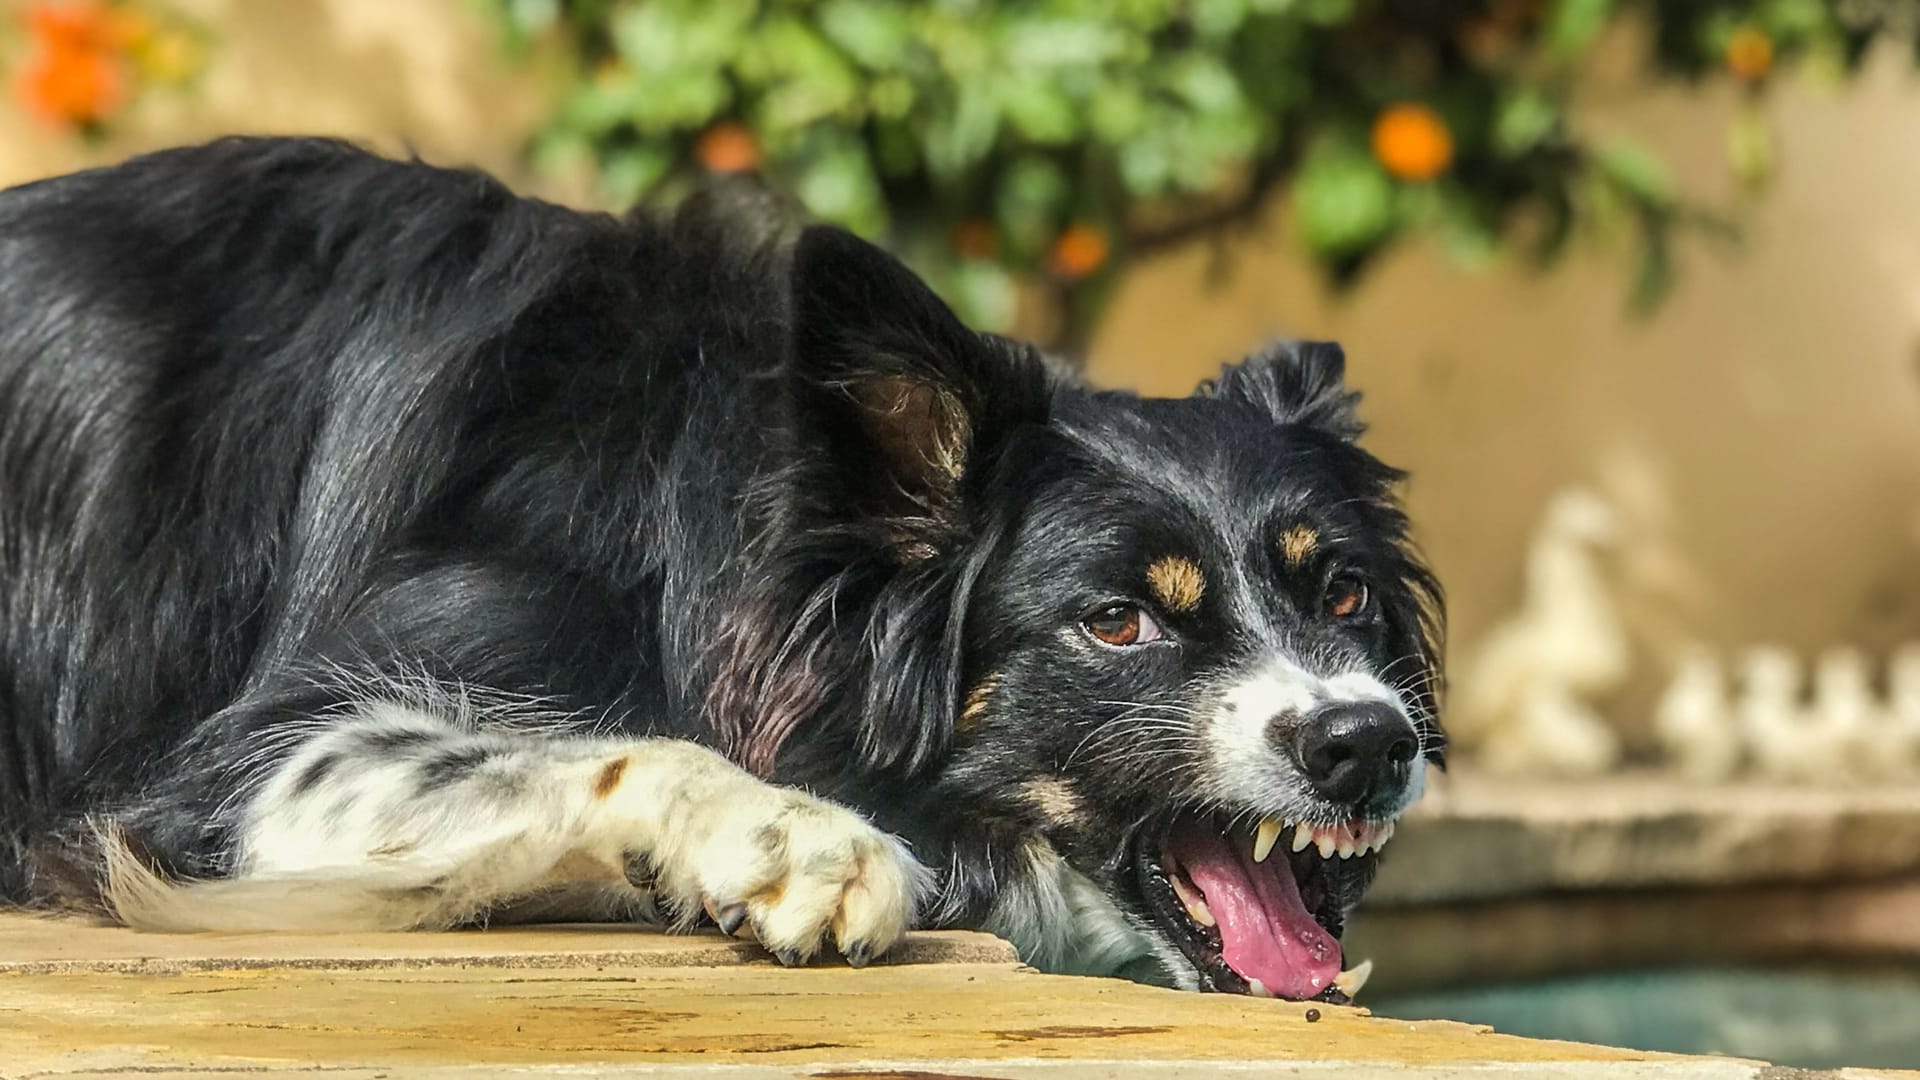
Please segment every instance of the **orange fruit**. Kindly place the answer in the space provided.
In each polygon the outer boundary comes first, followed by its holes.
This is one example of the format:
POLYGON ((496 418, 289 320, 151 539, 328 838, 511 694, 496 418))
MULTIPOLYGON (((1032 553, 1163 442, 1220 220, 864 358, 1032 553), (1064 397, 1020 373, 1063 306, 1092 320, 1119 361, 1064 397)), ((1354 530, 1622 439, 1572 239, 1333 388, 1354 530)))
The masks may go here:
POLYGON ((751 131, 737 121, 723 121, 710 127, 699 137, 695 149, 696 158, 708 170, 718 173, 748 172, 757 168, 761 158, 759 144, 751 131))
POLYGON ((25 11, 23 19, 33 42, 44 50, 100 51, 118 48, 125 44, 121 18, 105 4, 94 0, 44 0, 25 11))
POLYGON ((1774 49, 1770 39, 1762 30, 1749 26, 1735 31, 1729 39, 1724 52, 1725 63, 1731 72, 1738 77, 1749 82, 1758 82, 1766 78, 1772 66, 1774 49))
POLYGON ((1445 172, 1452 162, 1454 149, 1451 133, 1437 113, 1427 106, 1416 103, 1399 103, 1381 112, 1374 122, 1371 141, 1374 155, 1389 174, 1403 181, 1420 182, 1431 180, 1445 172))
POLYGON ((1070 225, 1056 238, 1049 253, 1049 266, 1056 275, 1069 280, 1076 280, 1087 277, 1102 267, 1110 256, 1110 242, 1106 232, 1097 225, 1082 222, 1070 225))
POLYGON ((28 110, 51 122, 69 125, 85 125, 101 121, 126 102, 128 88, 124 72, 112 55, 96 50, 60 47, 39 49, 28 58, 19 75, 18 92, 28 110))

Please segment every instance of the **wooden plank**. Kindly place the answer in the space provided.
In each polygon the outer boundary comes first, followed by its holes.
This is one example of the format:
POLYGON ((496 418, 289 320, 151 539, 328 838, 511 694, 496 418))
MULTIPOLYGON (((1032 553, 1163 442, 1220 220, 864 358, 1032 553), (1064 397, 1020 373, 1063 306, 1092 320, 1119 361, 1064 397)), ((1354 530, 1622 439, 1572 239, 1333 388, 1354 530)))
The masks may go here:
MULTIPOLYGON (((508 968, 616 964, 629 967, 728 966, 766 960, 768 953, 749 941, 730 941, 715 933, 669 934, 638 926, 558 925, 444 933, 288 934, 153 934, 63 919, 0 914, 0 972, 46 972, 68 970, 168 971, 257 967, 395 967, 487 963, 508 968)), ((1018 960, 1012 946, 992 935, 962 932, 914 932, 883 963, 1010 963, 1018 960)))
POLYGON ((1634 1066, 1640 1075, 1670 1075, 1685 1059, 1592 1046, 1509 1038, 1457 1023, 1392 1021, 1345 1009, 1289 1003, 1159 990, 1116 980, 1039 975, 1011 960, 1003 944, 975 935, 918 935, 906 953, 924 962, 783 969, 751 947, 713 937, 667 937, 629 929, 551 927, 421 935, 161 937, 0 916, 0 948, 9 959, 0 974, 0 1074, 11 1077, 145 1074, 192 1075, 210 1071, 375 1070, 396 1078, 466 1069, 494 1070, 729 1066, 756 1074, 941 1072, 951 1063, 1004 1064, 980 1075, 1019 1075, 1029 1064, 1082 1062, 1090 1070, 1061 1076, 1131 1074, 1149 1065, 1177 1072, 1245 1071, 1249 1063, 1344 1063, 1351 1068, 1462 1068, 1479 1063, 1634 1066))

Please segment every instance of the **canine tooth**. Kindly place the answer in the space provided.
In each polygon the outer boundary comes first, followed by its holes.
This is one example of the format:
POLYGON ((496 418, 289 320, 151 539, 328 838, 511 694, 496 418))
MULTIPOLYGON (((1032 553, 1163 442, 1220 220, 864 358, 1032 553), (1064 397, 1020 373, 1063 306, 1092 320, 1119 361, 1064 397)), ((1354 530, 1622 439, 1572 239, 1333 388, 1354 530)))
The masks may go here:
POLYGON ((1188 904, 1186 910, 1195 923, 1204 927, 1215 927, 1217 922, 1204 902, 1196 901, 1188 904))
POLYGON ((1171 879, 1175 891, 1190 917, 1196 923, 1205 927, 1213 927, 1218 924, 1205 903, 1204 898, 1184 883, 1180 877, 1175 876, 1171 879))
POLYGON ((1336 853, 1338 843, 1334 831, 1330 829, 1323 831, 1316 829, 1317 836, 1316 841, 1319 855, 1324 860, 1332 859, 1336 853))
POLYGON ((1283 825, 1277 820, 1270 817, 1262 820, 1258 828, 1252 852, 1255 863, 1262 863, 1267 859, 1279 836, 1283 825))
POLYGON ((1248 982, 1249 994, 1254 997, 1271 999, 1276 996, 1257 978, 1250 978, 1248 982))
POLYGON ((1198 925, 1211 928, 1217 926, 1217 921, 1203 902, 1199 902, 1188 905, 1187 910, 1189 916, 1198 925))
POLYGON ((1290 846, 1293 853, 1298 853, 1305 850, 1313 841, 1313 828, 1304 821, 1296 825, 1292 841, 1290 846))
POLYGON ((1349 970, 1343 971, 1333 979, 1332 985, 1350 998, 1356 997, 1367 982, 1373 969, 1373 961, 1369 958, 1349 970))

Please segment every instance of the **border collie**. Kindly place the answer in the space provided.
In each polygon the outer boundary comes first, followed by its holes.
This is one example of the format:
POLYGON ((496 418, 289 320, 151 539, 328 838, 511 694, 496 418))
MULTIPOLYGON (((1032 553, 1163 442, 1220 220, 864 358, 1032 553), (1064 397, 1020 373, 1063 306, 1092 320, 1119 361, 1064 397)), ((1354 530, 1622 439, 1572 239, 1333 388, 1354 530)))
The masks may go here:
POLYGON ((914 927, 985 928, 1044 970, 1123 975, 1183 988, 1344 1001, 1340 933, 1387 839, 1445 745, 1435 717, 1441 601, 1393 494, 1400 474, 1364 451, 1336 345, 1286 343, 1250 357, 1178 401, 1089 390, 1025 345, 969 330, 900 262, 842 230, 785 228, 764 202, 708 195, 669 215, 610 218, 520 198, 486 176, 382 159, 332 140, 228 139, 0 193, 0 899, 25 908, 87 910, 149 930, 441 928, 512 919, 635 920, 750 934, 787 965, 832 951, 860 966, 914 927))

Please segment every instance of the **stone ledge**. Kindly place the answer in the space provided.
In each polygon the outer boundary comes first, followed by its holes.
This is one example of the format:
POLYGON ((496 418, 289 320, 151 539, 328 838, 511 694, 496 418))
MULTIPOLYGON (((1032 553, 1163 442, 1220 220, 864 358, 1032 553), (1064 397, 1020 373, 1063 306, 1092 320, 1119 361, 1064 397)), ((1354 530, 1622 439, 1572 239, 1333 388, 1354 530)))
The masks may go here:
POLYGON ((1827 963, 1865 964, 1920 960, 1920 875, 1905 881, 1824 886, 1796 884, 1749 885, 1735 888, 1593 892, 1421 906, 1371 908, 1357 917, 1345 943, 1350 957, 1378 960, 1367 997, 1470 984, 1519 981, 1597 971, 1816 961, 1827 963))
POLYGON ((1799 787, 1750 783, 1702 785, 1667 776, 1629 776, 1590 781, 1514 780, 1462 772, 1434 776, 1427 796, 1405 820, 1383 859, 1379 879, 1368 899, 1369 909, 1512 897, 1561 891, 1730 886, 1749 883, 1865 881, 1920 874, 1920 786, 1799 787))

